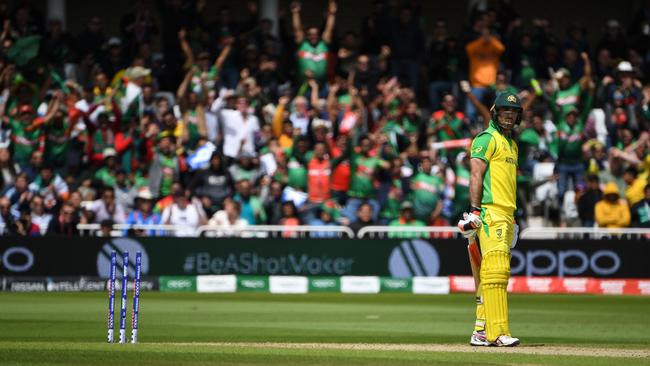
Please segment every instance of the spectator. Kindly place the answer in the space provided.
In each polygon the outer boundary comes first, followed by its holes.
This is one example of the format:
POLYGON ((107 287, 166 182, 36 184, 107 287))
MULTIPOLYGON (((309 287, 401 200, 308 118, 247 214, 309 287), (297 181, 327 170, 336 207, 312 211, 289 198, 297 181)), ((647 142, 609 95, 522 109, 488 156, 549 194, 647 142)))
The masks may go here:
POLYGON ((7 147, 8 143, 4 145, 0 145, 0 193, 7 189, 14 184, 16 177, 21 171, 20 166, 12 160, 10 152, 7 147))
POLYGON ((442 199, 442 195, 444 188, 444 184, 441 178, 437 174, 432 174, 433 166, 430 158, 425 156, 420 161, 420 172, 415 175, 411 180, 412 200, 415 219, 425 222, 432 222, 439 218, 443 206, 442 199))
MULTIPOLYGON (((312 226, 339 226, 337 220, 339 217, 339 211, 337 210, 335 202, 329 201, 321 204, 318 211, 318 218, 311 220, 308 224, 312 226)), ((332 231, 333 232, 324 231, 320 231, 311 233, 311 237, 316 238, 333 238, 337 237, 337 233, 332 231)))
POLYGON ((11 204, 9 199, 6 197, 0 197, 0 228, 3 234, 14 234, 16 229, 15 224, 15 217, 11 214, 10 209, 11 204))
POLYGON ((584 191, 577 194, 577 207, 579 216, 583 227, 593 227, 595 223, 595 207, 598 202, 602 200, 603 196, 603 192, 600 189, 598 176, 594 175, 590 175, 587 179, 586 189, 584 191))
POLYGON ((16 225, 16 234, 22 236, 36 237, 42 235, 40 227, 36 224, 32 222, 32 218, 28 209, 21 212, 20 217, 15 223, 16 225))
POLYGON ((605 186, 603 193, 603 199, 598 202, 595 207, 595 220, 599 227, 610 228, 623 228, 629 226, 630 222, 630 210, 625 200, 621 199, 618 188, 615 183, 611 182, 605 186))
POLYGON ((208 223, 213 226, 217 226, 225 228, 232 227, 239 228, 244 227, 248 225, 248 223, 245 219, 241 218, 241 208, 240 203, 230 198, 226 198, 223 203, 223 210, 217 211, 211 218, 208 223))
MULTIPOLYGON (((44 201, 42 197, 38 195, 34 195, 31 200, 30 207, 29 205, 30 210, 24 211, 22 212, 31 212, 29 221, 30 225, 32 223, 37 226, 40 231, 40 235, 45 235, 50 222, 54 216, 52 214, 45 212, 45 208, 44 201)), ((28 224, 24 227, 29 227, 31 231, 31 228, 28 224)))
MULTIPOLYGON (((370 204, 373 208, 373 219, 376 219, 381 207, 376 198, 376 192, 374 182, 379 169, 389 169, 390 163, 376 156, 371 155, 373 144, 369 137, 365 136, 360 139, 359 144, 359 152, 352 153, 350 157, 351 173, 351 181, 348 196, 347 204, 343 214, 351 220, 353 220, 360 205, 365 202, 370 204)), ((349 148, 347 153, 349 155, 349 148)))
POLYGON ((75 236, 79 236, 79 231, 77 227, 79 220, 76 214, 75 210, 73 206, 70 202, 64 202, 59 212, 59 214, 56 218, 51 220, 49 225, 47 229, 47 235, 54 235, 75 236))
MULTIPOLYGON (((300 226, 302 223, 297 213, 297 209, 293 201, 286 201, 282 203, 282 217, 278 224, 287 227, 296 226, 300 226)), ((298 237, 298 233, 292 230, 288 229, 284 229, 282 233, 282 237, 287 238, 294 238, 298 237)))
POLYGON ((41 195, 44 199, 46 209, 51 210, 57 205, 57 202, 67 200, 69 193, 68 185, 65 182, 58 174, 55 174, 51 166, 42 166, 39 175, 35 178, 33 182, 29 184, 29 190, 34 193, 41 195))
POLYGON ((150 189, 153 195, 158 196, 166 196, 172 193, 172 184, 179 180, 179 176, 181 171, 181 164, 174 146, 174 139, 165 133, 161 133, 158 140, 157 149, 154 155, 149 172, 150 189))
POLYGON ((414 90, 418 90, 419 67, 418 65, 424 53, 424 36, 420 28, 418 20, 414 15, 414 9, 405 6, 400 9, 399 16, 391 25, 390 38, 391 73, 404 81, 404 84, 414 90))
POLYGON ((644 187, 648 184, 648 180, 640 177, 636 168, 634 167, 630 167, 626 169, 623 175, 623 179, 627 185, 627 189, 625 191, 625 197, 629 205, 633 206, 644 199, 644 187))
POLYGON ((570 108, 566 114, 566 123, 561 125, 557 134, 558 160, 557 170, 559 174, 559 197, 562 199, 569 188, 569 179, 571 179, 574 189, 578 183, 583 183, 584 170, 582 146, 584 125, 579 119, 579 114, 577 108, 570 108))
POLYGON ((372 226, 376 224, 372 219, 372 206, 368 204, 363 204, 359 206, 357 211, 357 215, 355 220, 349 226, 356 234, 363 228, 367 226, 372 226))
MULTIPOLYGON (((248 180, 241 180, 237 182, 237 193, 234 197, 235 201, 239 202, 241 206, 241 216, 246 220, 249 225, 258 225, 266 222, 266 213, 259 197, 252 194, 251 182, 248 180)), ((277 224, 282 224, 282 220, 277 224)), ((284 216, 284 207, 283 209, 283 218, 284 216)))
POLYGON ((197 172, 189 186, 188 189, 200 197, 206 197, 210 199, 213 205, 221 206, 225 198, 231 196, 232 192, 233 180, 229 172, 225 167, 220 152, 214 152, 211 156, 208 167, 197 172))
POLYGON ((270 182, 270 193, 264 202, 264 209, 268 217, 267 223, 271 225, 278 225, 280 220, 282 216, 282 203, 283 187, 281 183, 277 181, 270 182))
POLYGON ((91 202, 87 209, 94 213, 94 223, 100 223, 105 220, 111 220, 117 224, 124 224, 126 221, 126 215, 124 207, 123 207, 115 201, 115 193, 113 187, 107 187, 102 191, 101 198, 91 202))
POLYGON ((320 83, 325 81, 328 65, 328 54, 336 19, 337 7, 336 1, 330 0, 329 2, 326 23, 321 35, 318 28, 312 26, 304 30, 301 22, 301 18, 300 14, 302 6, 298 0, 291 3, 292 24, 295 42, 297 46, 297 82, 302 83, 311 77, 320 83))
POLYGON ((167 225, 175 225, 174 236, 180 237, 195 236, 198 226, 207 224, 207 219, 203 210, 199 202, 195 200, 190 201, 185 192, 178 191, 173 194, 173 202, 170 206, 166 207, 162 214, 161 223, 167 225))
POLYGON ((631 209, 631 215, 632 227, 645 228, 650 228, 650 184, 647 184, 644 188, 644 192, 645 198, 633 205, 631 209))
MULTIPOLYGON (((390 222, 389 226, 394 227, 426 227, 425 223, 421 221, 414 218, 413 204, 409 201, 404 201, 400 206, 400 217, 390 222)), ((390 238, 408 238, 427 237, 426 233, 411 232, 405 231, 400 231, 398 232, 390 232, 389 235, 390 238)))
MULTIPOLYGON (((496 37, 490 34, 490 30, 487 25, 483 25, 480 29, 480 37, 472 41, 466 45, 466 52, 469 59, 469 77, 472 87, 472 94, 479 100, 483 99, 491 86, 496 83, 496 77, 501 55, 502 55, 506 47, 496 37)), ((472 104, 468 101, 466 107, 467 114, 471 120, 475 120, 477 115, 476 110, 472 104)))
POLYGON ((223 132, 223 154, 228 158, 235 159, 242 151, 255 156, 254 139, 260 129, 258 118, 249 112, 249 104, 248 100, 245 96, 239 95, 235 97, 236 105, 236 110, 224 109, 225 101, 221 98, 215 101, 212 108, 215 113, 219 113, 222 123, 221 129, 223 132))
MULTIPOLYGON (((134 225, 159 225, 161 222, 161 218, 160 214, 153 212, 153 206, 152 204, 153 196, 147 187, 143 187, 138 192, 135 198, 135 210, 129 213, 125 224, 134 225)), ((161 232, 160 231, 152 230, 133 229, 133 233, 137 236, 142 236, 146 233, 147 236, 153 236, 161 232)))

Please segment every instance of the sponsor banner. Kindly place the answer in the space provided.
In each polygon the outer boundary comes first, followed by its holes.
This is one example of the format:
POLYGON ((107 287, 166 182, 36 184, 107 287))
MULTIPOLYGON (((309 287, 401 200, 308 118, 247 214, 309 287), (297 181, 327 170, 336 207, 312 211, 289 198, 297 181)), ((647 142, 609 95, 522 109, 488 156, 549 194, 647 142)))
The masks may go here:
POLYGON ((199 293, 227 292, 233 293, 237 291, 237 279, 235 275, 208 275, 204 276, 196 276, 196 288, 199 293))
POLYGON ((237 276, 237 292, 269 292, 269 276, 237 276))
POLYGON ((341 276, 341 293, 362 293, 371 294, 380 292, 380 282, 378 277, 374 276, 341 276))
POLYGON ((405 292, 409 293, 413 291, 411 279, 407 278, 402 278, 380 277, 380 292, 405 292))
POLYGON ((47 277, 2 277, 2 290, 12 292, 43 292, 47 291, 47 277))
POLYGON ((464 292, 475 293, 476 291, 474 280, 473 276, 449 276, 450 284, 450 292, 464 292))
POLYGON ((301 294, 308 293, 308 281, 307 277, 301 276, 269 276, 269 289, 271 293, 282 294, 301 294))
MULTIPOLYGON (((3 237, 0 244, 0 275, 12 277, 19 276, 79 276, 104 278, 108 276, 111 252, 128 250, 130 257, 129 277, 134 275, 134 256, 137 251, 142 251, 142 274, 149 276, 178 276, 223 275, 335 277, 346 276, 371 276, 401 278, 471 275, 466 252, 466 241, 459 239, 334 239, 187 238, 162 237, 158 238, 109 238, 79 237, 67 238, 47 237, 39 238, 3 237)), ((645 262, 650 256, 650 246, 643 240, 573 240, 522 240, 512 252, 511 270, 513 276, 597 278, 650 278, 650 267, 645 262)))
POLYGON ((340 292, 340 277, 309 277, 308 280, 309 292, 340 292))
MULTIPOLYGON (((566 294, 585 294, 608 295, 650 295, 650 279, 603 279, 583 277, 579 278, 541 277, 527 277, 515 276, 510 278, 508 286, 508 291, 512 293, 566 294)), ((475 292, 473 282, 473 278, 469 276, 450 276, 451 292, 475 292)), ((414 278, 414 293, 416 282, 414 278)))
POLYGON ((639 280, 635 281, 637 282, 636 286, 640 295, 650 295, 650 280, 639 280))
POLYGON ((450 281, 449 277, 414 277, 412 281, 413 286, 411 291, 415 294, 450 294, 450 281))
POLYGON ((197 292, 197 280, 196 276, 161 276, 159 280, 161 292, 197 292))
MULTIPOLYGON (((98 277, 3 277, 0 283, 0 287, 3 291, 18 292, 88 292, 107 291, 107 281, 98 277)), ((154 291, 159 289, 158 282, 158 278, 141 278, 141 291, 154 291)), ((115 291, 121 291, 121 281, 116 281, 115 291)), ((131 279, 127 286, 127 291, 133 291, 133 283, 131 279)))

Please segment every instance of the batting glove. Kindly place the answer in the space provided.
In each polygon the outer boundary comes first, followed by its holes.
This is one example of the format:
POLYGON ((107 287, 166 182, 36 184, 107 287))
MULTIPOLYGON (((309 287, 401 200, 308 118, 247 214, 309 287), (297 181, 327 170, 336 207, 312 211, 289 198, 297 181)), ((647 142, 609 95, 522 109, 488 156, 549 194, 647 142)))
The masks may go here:
POLYGON ((473 218, 470 218, 471 214, 463 213, 463 219, 459 220, 458 227, 462 235, 466 238, 471 238, 476 236, 477 231, 477 227, 473 218))

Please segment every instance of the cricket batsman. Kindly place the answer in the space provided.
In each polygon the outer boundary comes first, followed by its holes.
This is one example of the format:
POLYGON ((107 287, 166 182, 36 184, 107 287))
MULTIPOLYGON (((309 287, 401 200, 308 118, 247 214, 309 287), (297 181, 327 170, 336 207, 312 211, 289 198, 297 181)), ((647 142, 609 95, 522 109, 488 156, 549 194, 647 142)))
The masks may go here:
POLYGON ((518 95, 504 91, 497 96, 491 111, 491 119, 487 128, 476 136, 471 144, 470 208, 458 225, 463 235, 472 242, 477 237, 481 253, 479 277, 480 281, 477 287, 476 323, 469 343, 474 346, 516 346, 520 343, 519 339, 512 337, 509 329, 507 295, 507 287, 510 274, 511 247, 516 243, 518 227, 514 222, 514 213, 516 206, 516 179, 518 148, 512 137, 513 127, 521 121, 523 111, 518 95))

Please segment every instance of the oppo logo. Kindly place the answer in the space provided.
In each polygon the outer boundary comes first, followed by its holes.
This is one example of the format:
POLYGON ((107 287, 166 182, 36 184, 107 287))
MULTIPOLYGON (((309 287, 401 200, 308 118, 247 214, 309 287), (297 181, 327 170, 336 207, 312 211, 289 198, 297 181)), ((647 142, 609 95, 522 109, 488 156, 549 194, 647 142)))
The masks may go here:
POLYGON ((605 276, 611 275, 615 273, 619 270, 621 264, 621 260, 618 254, 610 250, 599 250, 590 255, 580 250, 567 250, 554 252, 549 250, 539 250, 527 251, 525 254, 518 250, 512 250, 512 255, 511 270, 512 274, 525 274, 526 276, 539 275, 557 275, 561 277, 567 275, 580 275, 589 270, 598 275, 605 276))
POLYGON ((25 272, 31 269, 34 263, 34 256, 32 252, 28 249, 24 247, 9 247, 0 257, 1 262, 0 264, 10 272, 25 272))

